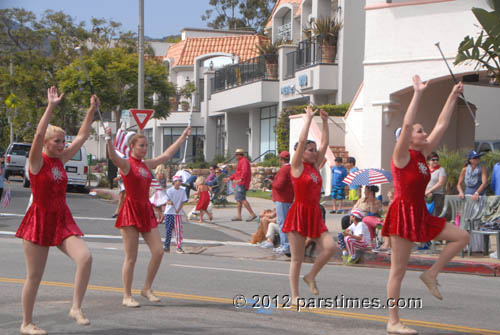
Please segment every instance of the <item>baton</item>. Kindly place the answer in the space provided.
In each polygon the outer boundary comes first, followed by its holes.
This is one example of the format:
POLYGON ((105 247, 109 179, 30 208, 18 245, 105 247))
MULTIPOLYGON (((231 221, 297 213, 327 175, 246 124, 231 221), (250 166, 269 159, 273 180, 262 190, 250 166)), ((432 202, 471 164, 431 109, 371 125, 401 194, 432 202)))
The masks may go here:
MULTIPOLYGON (((458 81, 451 69, 440 47, 440 42, 435 43, 435 45, 438 49, 450 73, 456 85, 458 82, 458 81)), ((462 92, 460 96, 461 96, 465 102, 466 105, 470 113, 470 114, 474 121, 476 127, 479 126, 479 122, 476 119, 476 117, 473 112, 468 102, 463 93, 462 92)))

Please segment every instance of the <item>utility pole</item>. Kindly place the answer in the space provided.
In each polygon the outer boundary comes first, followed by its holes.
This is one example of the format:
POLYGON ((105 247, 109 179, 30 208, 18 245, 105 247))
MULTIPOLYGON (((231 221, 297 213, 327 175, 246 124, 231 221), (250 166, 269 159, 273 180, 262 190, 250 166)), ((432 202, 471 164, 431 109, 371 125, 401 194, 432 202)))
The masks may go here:
MULTIPOLYGON (((8 117, 8 121, 10 129, 10 143, 13 143, 14 139, 13 134, 12 113, 16 114, 17 112, 17 107, 13 110, 15 111, 9 110, 8 117)), ((12 54, 10 54, 10 63, 9 67, 10 71, 10 76, 13 77, 13 65, 12 54)))
POLYGON ((138 74, 138 109, 144 109, 144 0, 139 0, 139 17, 138 36, 139 40, 138 47, 139 60, 138 65, 139 63, 138 74))

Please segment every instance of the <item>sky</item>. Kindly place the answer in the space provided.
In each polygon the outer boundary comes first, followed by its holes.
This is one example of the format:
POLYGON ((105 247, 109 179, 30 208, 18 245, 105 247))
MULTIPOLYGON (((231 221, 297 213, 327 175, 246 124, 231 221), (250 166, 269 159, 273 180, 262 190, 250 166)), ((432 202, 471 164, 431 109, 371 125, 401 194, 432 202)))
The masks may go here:
MULTIPOLYGON (((92 17, 110 19, 121 23, 123 31, 138 31, 139 0, 0 0, 0 8, 22 8, 34 12, 39 19, 46 9, 57 11, 62 11, 73 18, 77 22, 84 21, 90 26, 89 22, 92 17)), ((165 36, 178 34, 182 28, 206 28, 206 22, 201 20, 201 15, 210 7, 207 0, 144 0, 145 35, 154 38, 160 38, 165 36)))

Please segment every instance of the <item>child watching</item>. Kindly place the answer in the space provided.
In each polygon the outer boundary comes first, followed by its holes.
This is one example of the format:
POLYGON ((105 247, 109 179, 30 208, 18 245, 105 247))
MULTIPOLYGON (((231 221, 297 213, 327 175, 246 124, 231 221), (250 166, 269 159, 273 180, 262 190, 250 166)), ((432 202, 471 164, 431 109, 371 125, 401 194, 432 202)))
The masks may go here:
POLYGON ((367 248, 370 244, 370 233, 367 226, 362 221, 364 216, 363 212, 357 209, 353 209, 350 214, 351 225, 338 235, 339 239, 339 243, 342 249, 342 257, 344 264, 349 265, 355 264, 359 261, 359 257, 356 253, 356 249, 362 249, 367 248))
POLYGON ((164 250, 166 253, 170 252, 170 243, 172 235, 172 230, 175 226, 176 243, 177 247, 177 253, 184 253, 182 246, 182 207, 188 200, 185 190, 181 188, 182 180, 181 176, 175 176, 172 178, 173 186, 167 190, 167 197, 168 199, 164 214, 164 221, 166 228, 166 237, 164 245, 164 250))
MULTIPOLYGON (((361 194, 359 185, 352 185, 352 183, 349 187, 349 192, 348 199, 352 201, 356 201, 360 199, 361 194)), ((359 169, 356 165, 356 161, 354 157, 348 157, 347 162, 347 167, 349 170, 349 174, 350 174, 360 170, 359 169)))
POLYGON ((200 212, 199 219, 198 223, 203 223, 203 217, 206 212, 211 222, 213 218, 211 214, 207 210, 210 202, 209 187, 205 183, 205 177, 201 176, 196 179, 195 185, 197 192, 196 196, 198 200, 195 210, 200 212))
POLYGON ((342 182, 347 175, 347 171, 342 164, 342 157, 335 157, 335 166, 330 170, 332 171, 331 192, 332 205, 333 209, 330 212, 331 214, 339 212, 340 214, 343 203, 343 199, 345 198, 345 193, 344 188, 346 184, 342 182), (340 206, 337 208, 337 200, 341 201, 340 202, 340 206))

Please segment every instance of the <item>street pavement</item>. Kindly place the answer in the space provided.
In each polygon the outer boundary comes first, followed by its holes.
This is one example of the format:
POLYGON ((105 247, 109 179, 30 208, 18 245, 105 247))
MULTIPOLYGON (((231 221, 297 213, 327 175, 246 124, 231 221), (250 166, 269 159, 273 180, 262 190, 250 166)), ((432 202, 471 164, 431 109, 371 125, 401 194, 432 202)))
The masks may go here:
MULTIPOLYGON (((317 300, 308 300, 309 306, 298 312, 289 308, 276 308, 276 303, 286 302, 286 296, 289 292, 288 273, 289 263, 286 256, 276 257, 269 251, 248 244, 249 235, 256 231, 257 222, 230 222, 229 218, 235 214, 235 208, 216 209, 214 224, 184 224, 187 252, 201 245, 207 248, 202 254, 166 254, 153 287, 162 300, 161 304, 150 303, 135 293, 142 306, 137 309, 129 309, 121 306, 121 267, 123 260, 123 250, 118 230, 113 227, 115 221, 110 218, 116 204, 84 194, 68 193, 68 203, 93 255, 93 267, 90 285, 84 303, 84 311, 93 323, 89 326, 77 326, 67 315, 71 302, 74 264, 56 248, 51 249, 42 285, 39 290, 34 315, 35 322, 51 334, 314 334, 385 334, 386 308, 325 308, 324 303, 338 297, 337 303, 345 302, 346 298, 379 299, 383 305, 388 269, 364 267, 347 267, 332 263, 326 266, 317 278, 323 309, 313 308, 321 303, 317 300), (246 296, 247 302, 243 308, 235 308, 232 298, 240 295, 246 296), (269 306, 269 299, 272 303, 270 308, 251 308, 260 305, 269 306)), ((500 334, 498 318, 499 278, 459 274, 444 273, 439 276, 444 301, 439 301, 433 298, 418 278, 419 272, 408 271, 402 290, 402 297, 417 299, 415 308, 402 310, 401 315, 409 325, 419 330, 420 334, 500 334)), ((22 242, 12 236, 20 222, 28 201, 29 191, 21 187, 20 182, 12 180, 12 204, 0 213, 0 251, 2 258, 0 269, 0 334, 18 334, 21 317, 20 295, 25 274, 22 242)), ((140 290, 144 281, 149 254, 146 244, 140 244, 133 288, 140 290)), ((250 199, 255 211, 269 207, 270 201, 250 199)), ((306 286, 301 283, 301 293, 304 298, 312 299, 306 286)), ((303 265, 302 274, 306 273, 312 264, 303 265)))

